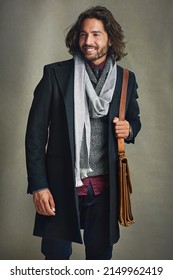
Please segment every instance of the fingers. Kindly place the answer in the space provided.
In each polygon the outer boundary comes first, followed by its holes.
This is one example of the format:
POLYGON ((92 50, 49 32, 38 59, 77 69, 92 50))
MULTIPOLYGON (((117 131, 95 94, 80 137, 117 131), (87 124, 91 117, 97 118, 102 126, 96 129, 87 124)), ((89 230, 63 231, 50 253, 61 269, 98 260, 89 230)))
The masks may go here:
POLYGON ((124 121, 120 121, 118 117, 117 119, 116 116, 113 120, 113 122, 115 125, 115 136, 118 138, 122 138, 126 139, 129 135, 130 127, 129 122, 125 120, 124 121))
POLYGON ((40 214, 43 215, 50 216, 54 216, 55 214, 55 204, 52 196, 49 190, 47 189, 36 192, 36 193, 33 194, 33 199, 36 211, 40 214))

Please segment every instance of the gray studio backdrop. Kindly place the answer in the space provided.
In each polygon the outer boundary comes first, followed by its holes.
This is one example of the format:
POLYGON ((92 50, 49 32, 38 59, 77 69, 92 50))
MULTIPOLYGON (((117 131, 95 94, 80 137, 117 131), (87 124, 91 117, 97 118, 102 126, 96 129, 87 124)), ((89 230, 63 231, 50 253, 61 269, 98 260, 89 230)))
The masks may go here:
MULTIPOLYGON (((126 36, 128 56, 120 64, 135 72, 139 87, 139 101, 143 126, 135 145, 129 145, 127 149, 133 184, 133 210, 136 223, 129 228, 121 228, 121 239, 114 247, 113 259, 173 259, 173 220, 172 216, 173 212, 173 142, 172 138, 173 118, 172 102, 173 78, 172 74, 173 54, 172 43, 173 35, 172 24, 173 4, 172 0, 118 0, 98 1, 74 0, 70 1, 64 0, 5 0, 0 2, 0 103, 0 119, 1 123, 0 134, 0 259, 42 259, 40 252, 40 239, 32 236, 33 223, 35 214, 31 195, 26 194, 27 185, 25 164, 24 141, 27 117, 33 96, 33 91, 42 75, 43 66, 49 63, 70 58, 65 46, 64 40, 67 28, 77 17, 80 12, 93 5, 103 5, 110 9, 122 27, 126 36)), ((84 259, 83 245, 74 244, 74 253, 72 259, 84 259)))

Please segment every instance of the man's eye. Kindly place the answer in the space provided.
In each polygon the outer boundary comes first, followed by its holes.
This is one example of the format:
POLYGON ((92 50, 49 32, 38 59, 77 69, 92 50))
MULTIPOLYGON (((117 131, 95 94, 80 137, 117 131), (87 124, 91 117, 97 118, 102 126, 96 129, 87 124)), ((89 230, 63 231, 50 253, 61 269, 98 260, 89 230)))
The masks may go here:
POLYGON ((80 33, 80 37, 85 37, 87 35, 84 33, 80 33))

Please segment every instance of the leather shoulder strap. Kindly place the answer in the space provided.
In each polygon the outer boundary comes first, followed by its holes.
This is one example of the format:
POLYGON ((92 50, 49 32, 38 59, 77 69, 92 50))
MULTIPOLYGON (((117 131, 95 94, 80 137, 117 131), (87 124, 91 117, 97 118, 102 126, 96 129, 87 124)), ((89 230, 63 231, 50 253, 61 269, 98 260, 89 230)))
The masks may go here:
POLYGON ((123 82, 122 87, 121 98, 120 102, 119 117, 120 120, 124 120, 125 118, 125 109, 126 103, 127 89, 128 85, 129 71, 127 69, 123 69, 123 82))
MULTIPOLYGON (((125 119, 125 111, 126 101, 127 91, 129 75, 129 71, 127 69, 123 69, 123 79, 121 95, 120 103, 119 114, 119 118, 121 121, 125 119)), ((118 154, 125 154, 124 139, 125 138, 118 138, 118 154)))

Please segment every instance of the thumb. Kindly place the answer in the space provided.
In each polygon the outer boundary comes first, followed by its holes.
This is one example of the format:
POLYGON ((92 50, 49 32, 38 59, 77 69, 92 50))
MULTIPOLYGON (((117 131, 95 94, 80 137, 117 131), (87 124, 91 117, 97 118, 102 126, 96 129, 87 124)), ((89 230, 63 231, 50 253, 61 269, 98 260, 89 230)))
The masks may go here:
POLYGON ((50 207, 53 212, 55 212, 55 205, 54 200, 52 194, 49 199, 49 201, 50 207))
POLYGON ((119 121, 119 118, 115 117, 114 116, 113 123, 117 123, 115 122, 119 121))

